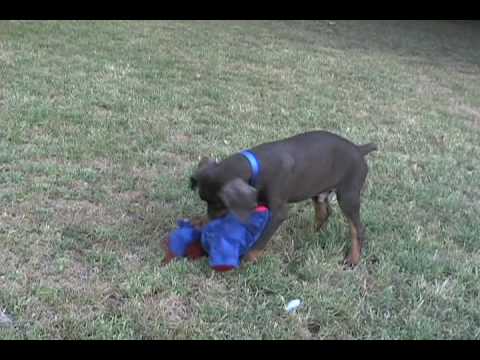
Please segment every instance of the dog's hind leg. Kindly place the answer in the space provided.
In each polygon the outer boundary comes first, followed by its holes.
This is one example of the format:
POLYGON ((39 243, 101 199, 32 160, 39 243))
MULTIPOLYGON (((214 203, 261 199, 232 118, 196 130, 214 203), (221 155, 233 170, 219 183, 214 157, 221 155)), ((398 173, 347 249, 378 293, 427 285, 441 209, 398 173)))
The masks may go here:
POLYGON ((313 197, 312 200, 315 212, 315 229, 318 231, 322 230, 328 219, 331 213, 331 209, 328 200, 328 193, 322 193, 313 197))
POLYGON ((348 178, 348 182, 342 184, 338 187, 337 194, 338 203, 350 226, 351 240, 352 242, 350 254, 344 259, 344 265, 349 268, 353 268, 360 262, 365 236, 365 229, 360 219, 360 198, 361 190, 365 181, 368 170, 366 164, 362 164, 359 170, 354 177, 348 178))

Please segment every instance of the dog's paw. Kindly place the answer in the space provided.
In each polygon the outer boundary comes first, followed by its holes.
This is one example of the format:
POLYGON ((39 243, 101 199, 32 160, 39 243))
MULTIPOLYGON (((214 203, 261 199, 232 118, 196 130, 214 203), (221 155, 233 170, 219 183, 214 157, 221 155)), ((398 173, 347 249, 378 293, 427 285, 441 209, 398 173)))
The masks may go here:
POLYGON ((247 263, 248 262, 256 263, 263 254, 265 252, 262 250, 252 250, 245 255, 244 259, 247 263))
POLYGON ((209 220, 207 216, 198 216, 193 218, 192 217, 191 223, 196 229, 201 230, 203 227, 209 223, 209 220))
POLYGON ((355 258, 351 256, 353 255, 348 255, 343 261, 343 269, 346 270, 352 270, 359 264, 360 260, 359 258, 355 258))

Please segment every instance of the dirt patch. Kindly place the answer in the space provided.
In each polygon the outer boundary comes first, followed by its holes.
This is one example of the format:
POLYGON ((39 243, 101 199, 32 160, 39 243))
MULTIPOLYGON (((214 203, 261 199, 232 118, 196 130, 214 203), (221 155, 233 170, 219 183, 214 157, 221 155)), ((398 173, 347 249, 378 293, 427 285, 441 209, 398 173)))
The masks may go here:
POLYGON ((8 227, 14 227, 23 228, 37 225, 36 219, 35 210, 38 206, 38 201, 32 200, 27 200, 29 201, 24 201, 20 204, 16 203, 12 203, 8 206, 4 206, 0 214, 0 230, 3 226, 8 227))
POLYGON ((205 278, 192 275, 189 278, 188 283, 192 285, 192 290, 194 294, 190 299, 191 305, 197 308, 200 307, 204 304, 208 304, 213 307, 224 309, 230 308, 234 305, 228 301, 231 299, 231 293, 225 284, 221 279, 215 277, 209 278, 205 278))
POLYGON ((141 311, 141 322, 145 328, 152 326, 149 324, 161 324, 171 329, 177 328, 180 326, 185 326, 185 322, 193 319, 193 310, 185 299, 175 295, 166 296, 158 294, 145 299, 141 303, 133 304, 127 304, 123 311, 130 312, 129 307, 133 305, 136 309, 135 312, 141 311))
POLYGON ((130 176, 144 180, 152 180, 158 177, 160 175, 159 174, 156 168, 152 167, 147 168, 141 167, 132 167, 129 171, 130 176))
POLYGON ((175 296, 170 296, 170 297, 159 299, 154 299, 150 298, 146 303, 146 306, 150 305, 157 309, 159 316, 168 323, 174 325, 178 324, 191 318, 191 311, 187 303, 182 298, 175 296))
POLYGON ((185 161, 185 160, 183 156, 176 153, 171 152, 167 151, 163 151, 165 152, 162 152, 162 158, 161 160, 162 164, 169 165, 176 165, 180 164, 185 161))
POLYGON ((125 191, 127 192, 123 192, 114 194, 116 199, 126 203, 145 204, 147 199, 146 193, 143 191, 125 191))
POLYGON ((60 225, 99 225, 97 224, 109 225, 118 224, 123 217, 121 211, 107 208, 101 205, 95 204, 85 200, 66 200, 60 199, 55 201, 51 201, 48 205, 54 211, 53 218, 53 223, 60 225))

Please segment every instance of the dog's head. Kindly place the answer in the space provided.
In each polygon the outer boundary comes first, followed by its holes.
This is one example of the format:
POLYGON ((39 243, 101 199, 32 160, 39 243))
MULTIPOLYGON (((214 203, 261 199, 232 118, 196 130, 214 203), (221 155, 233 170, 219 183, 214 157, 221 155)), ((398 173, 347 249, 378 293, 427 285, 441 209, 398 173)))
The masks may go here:
POLYGON ((233 178, 227 174, 221 163, 207 158, 203 158, 198 165, 197 169, 190 178, 190 185, 193 190, 197 188, 200 198, 207 203, 207 212, 210 219, 214 219, 223 216, 229 211, 233 212, 241 221, 246 221, 251 213, 257 205, 257 191, 243 180, 237 177, 233 178))

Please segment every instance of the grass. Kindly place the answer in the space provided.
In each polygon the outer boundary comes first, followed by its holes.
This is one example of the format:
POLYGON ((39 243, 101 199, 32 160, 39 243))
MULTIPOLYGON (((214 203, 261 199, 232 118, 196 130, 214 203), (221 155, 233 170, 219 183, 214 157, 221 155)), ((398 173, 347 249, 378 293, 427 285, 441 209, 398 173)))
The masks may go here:
POLYGON ((0 339, 480 339, 479 282, 480 246, 479 217, 480 47, 480 25, 474 22, 422 21, 375 21, 135 22, 37 22, 1 21, 0 26, 0 272, 0 309, 14 321, 0 328, 0 339), (381 151, 368 156, 370 171, 362 205, 362 218, 367 227, 368 244, 362 264, 353 271, 343 271, 339 263, 348 241, 348 229, 337 205, 324 233, 313 232, 313 210, 309 203, 291 205, 290 217, 272 241, 262 261, 225 275, 212 272, 205 260, 193 263, 181 260, 162 268, 160 241, 174 227, 176 218, 201 214, 205 209, 195 193, 188 191, 188 177, 203 154, 220 158, 249 146, 313 129, 331 130, 359 143, 376 142, 381 151), (303 300, 304 306, 294 315, 285 314, 284 304, 295 297, 303 300))

